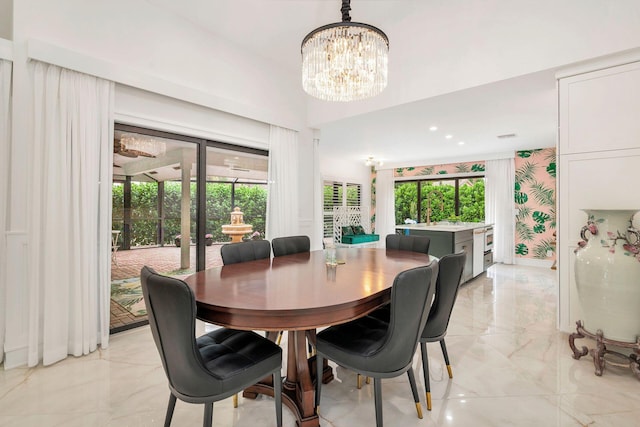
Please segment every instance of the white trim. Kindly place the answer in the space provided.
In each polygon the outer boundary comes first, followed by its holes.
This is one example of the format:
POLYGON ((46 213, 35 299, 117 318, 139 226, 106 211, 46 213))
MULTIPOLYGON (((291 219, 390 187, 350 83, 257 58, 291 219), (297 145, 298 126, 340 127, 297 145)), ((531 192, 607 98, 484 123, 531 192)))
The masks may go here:
POLYGON ((432 179, 442 179, 444 180, 453 178, 470 177, 478 177, 478 175, 484 176, 484 171, 479 171, 477 172, 468 172, 462 173, 442 174, 420 175, 394 177, 394 182, 405 181, 432 179))
POLYGON ((376 170, 391 169, 412 167, 416 167, 445 164, 470 162, 503 159, 515 158, 515 151, 511 152, 507 152, 484 154, 486 155, 478 154, 449 158, 416 160, 408 163, 404 162, 400 163, 385 163, 382 167, 376 168, 376 170))
POLYGON ((640 48, 635 48, 603 56, 593 59, 582 61, 557 71, 555 75, 556 79, 560 79, 586 73, 590 72, 627 64, 640 61, 640 48))
POLYGON ((115 123, 137 126, 175 133, 183 135, 206 139, 248 147, 268 150, 268 141, 257 139, 245 138, 223 133, 213 132, 209 129, 184 125, 178 122, 174 122, 166 120, 158 120, 150 116, 141 116, 124 113, 114 113, 114 119, 115 123))
POLYGON ((33 59, 119 83, 206 107, 253 119, 259 121, 298 131, 305 127, 304 123, 291 118, 283 119, 274 115, 272 111, 254 107, 208 93, 203 92, 197 89, 179 84, 148 74, 137 69, 70 50, 35 39, 29 39, 27 43, 27 58, 33 59))
POLYGON ((13 43, 12 41, 0 38, 0 59, 9 60, 9 61, 13 61, 13 43))

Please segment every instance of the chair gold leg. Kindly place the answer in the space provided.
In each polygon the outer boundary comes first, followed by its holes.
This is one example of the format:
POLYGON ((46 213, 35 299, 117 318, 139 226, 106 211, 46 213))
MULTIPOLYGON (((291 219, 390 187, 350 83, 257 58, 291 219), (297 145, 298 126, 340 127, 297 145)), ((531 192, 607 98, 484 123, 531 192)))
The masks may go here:
POLYGON ((451 365, 447 365, 447 369, 449 377, 449 378, 453 378, 451 365))
POLYGON ((371 383, 371 379, 370 377, 366 377, 365 382, 366 384, 370 384, 371 383))
POLYGON ((319 415, 320 413, 320 406, 317 406, 316 409, 316 414, 319 415))
POLYGON ((284 331, 280 331, 277 338, 276 343, 278 345, 280 345, 282 340, 283 332, 284 331))
POLYGON ((416 402, 416 406, 417 414, 419 419, 423 419, 423 415, 421 405, 419 402, 416 402))
POLYGON ((431 411, 432 409, 431 393, 430 392, 426 392, 426 400, 427 410, 431 411))
POLYGON ((233 406, 234 408, 238 408, 238 394, 234 394, 233 397, 233 406))
POLYGON ((362 378, 360 374, 357 374, 357 388, 360 389, 362 388, 362 384, 361 382, 362 378))

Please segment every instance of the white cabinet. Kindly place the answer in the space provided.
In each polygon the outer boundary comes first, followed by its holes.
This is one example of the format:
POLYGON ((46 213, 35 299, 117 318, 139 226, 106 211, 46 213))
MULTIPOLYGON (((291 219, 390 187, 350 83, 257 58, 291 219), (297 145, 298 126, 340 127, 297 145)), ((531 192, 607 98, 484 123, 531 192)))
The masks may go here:
POLYGON ((484 272, 485 268, 484 267, 484 260, 485 240, 486 228, 481 228, 473 230, 473 278, 484 272))
POLYGON ((575 332, 575 323, 582 315, 575 284, 574 273, 575 249, 580 238, 579 233, 587 218, 582 209, 592 208, 611 209, 640 209, 640 193, 637 189, 635 174, 640 164, 640 48, 634 54, 618 58, 608 58, 609 63, 604 65, 602 61, 595 64, 593 71, 586 70, 583 64, 578 73, 567 69, 558 75, 559 119, 557 194, 557 218, 558 236, 557 247, 559 283, 558 327, 565 332, 575 332))

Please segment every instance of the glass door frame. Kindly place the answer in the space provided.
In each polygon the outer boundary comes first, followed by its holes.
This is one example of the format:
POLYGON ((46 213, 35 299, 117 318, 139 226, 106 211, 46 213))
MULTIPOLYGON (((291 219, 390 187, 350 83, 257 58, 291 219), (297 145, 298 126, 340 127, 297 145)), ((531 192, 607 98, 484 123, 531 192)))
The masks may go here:
POLYGON ((207 161, 207 148, 210 147, 224 149, 241 153, 262 155, 268 157, 270 151, 266 150, 248 147, 216 141, 170 132, 157 130, 140 126, 124 124, 116 122, 114 125, 114 130, 142 134, 168 139, 196 144, 196 162, 197 166, 196 181, 196 271, 204 270, 206 266, 205 251, 206 217, 206 193, 207 177, 206 173, 207 161))

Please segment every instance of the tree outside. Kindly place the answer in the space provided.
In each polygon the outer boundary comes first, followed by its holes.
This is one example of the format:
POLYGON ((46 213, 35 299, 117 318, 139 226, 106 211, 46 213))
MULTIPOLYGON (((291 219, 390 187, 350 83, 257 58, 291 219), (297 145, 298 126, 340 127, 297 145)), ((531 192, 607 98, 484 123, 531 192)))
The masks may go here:
MULTIPOLYGON (((230 215, 233 207, 238 206, 244 214, 244 222, 253 225, 253 230, 264 236, 267 194, 266 184, 235 184, 235 206, 231 205, 232 183, 222 183, 208 182, 206 186, 206 221, 205 234, 211 234, 214 241, 225 242, 230 239, 222 233, 222 224, 230 224, 230 215)), ((158 210, 158 182, 132 182, 131 187, 132 206, 131 213, 131 247, 154 246, 159 244, 158 235, 160 220, 158 210)), ((180 235, 182 184, 178 181, 165 181, 164 186, 164 236, 162 245, 174 244, 175 237, 180 235)), ((113 218, 112 229, 123 230, 124 218, 124 185, 115 182, 112 187, 113 218)), ((194 240, 196 235, 197 184, 192 182, 190 186, 191 200, 190 214, 191 218, 191 235, 194 240)))

